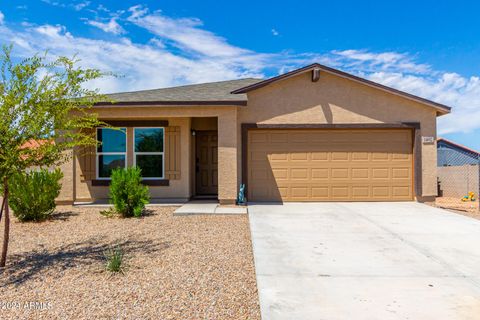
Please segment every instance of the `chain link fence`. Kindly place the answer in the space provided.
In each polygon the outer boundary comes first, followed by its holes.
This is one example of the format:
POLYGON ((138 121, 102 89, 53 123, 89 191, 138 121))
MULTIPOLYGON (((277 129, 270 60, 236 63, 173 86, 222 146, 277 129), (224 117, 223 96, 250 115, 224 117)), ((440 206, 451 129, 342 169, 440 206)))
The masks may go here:
POLYGON ((438 196, 435 201, 436 206, 448 209, 458 210, 473 213, 479 213, 479 202, 478 198, 480 189, 480 154, 456 149, 439 147, 438 152, 438 165, 437 169, 438 185, 438 196))

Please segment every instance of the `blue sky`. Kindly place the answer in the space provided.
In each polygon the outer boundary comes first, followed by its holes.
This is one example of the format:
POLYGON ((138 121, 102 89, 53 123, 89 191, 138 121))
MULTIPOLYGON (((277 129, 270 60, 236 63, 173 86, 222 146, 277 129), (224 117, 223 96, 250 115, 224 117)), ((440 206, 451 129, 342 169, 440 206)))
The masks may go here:
POLYGON ((92 84, 106 92, 144 89, 245 77, 268 77, 314 62, 318 62, 455 107, 452 114, 438 119, 439 135, 480 150, 480 47, 478 18, 480 3, 476 1, 330 1, 258 1, 119 1, 51 0, 21 1, 11 0, 0 3, 0 43, 15 43, 15 56, 23 57, 48 49, 51 55, 78 55, 83 65, 115 72, 123 77, 102 80, 92 84))

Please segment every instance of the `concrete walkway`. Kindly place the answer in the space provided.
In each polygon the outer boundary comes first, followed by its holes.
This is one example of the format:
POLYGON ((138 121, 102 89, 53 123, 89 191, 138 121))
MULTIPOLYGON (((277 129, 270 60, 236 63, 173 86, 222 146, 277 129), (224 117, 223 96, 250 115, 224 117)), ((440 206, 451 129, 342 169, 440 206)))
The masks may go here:
POLYGON ((217 201, 197 200, 199 201, 191 201, 183 205, 179 208, 175 210, 174 215, 209 215, 207 214, 216 215, 247 214, 247 207, 236 207, 220 206, 217 201))
POLYGON ((268 320, 291 319, 353 319, 378 320, 401 319, 449 319, 480 319, 480 221, 417 203, 407 202, 403 203, 335 203, 268 205, 249 205, 249 213, 262 318, 268 320))

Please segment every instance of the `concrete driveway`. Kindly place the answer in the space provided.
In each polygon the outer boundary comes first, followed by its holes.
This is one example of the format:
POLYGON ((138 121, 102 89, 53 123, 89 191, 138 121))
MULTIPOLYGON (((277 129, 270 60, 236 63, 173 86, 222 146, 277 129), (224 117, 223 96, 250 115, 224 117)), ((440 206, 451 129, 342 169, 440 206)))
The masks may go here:
POLYGON ((283 205, 249 205, 249 213, 257 278, 262 316, 263 320, 290 319, 366 319, 436 319, 480 319, 480 221, 417 203, 291 203, 283 205))

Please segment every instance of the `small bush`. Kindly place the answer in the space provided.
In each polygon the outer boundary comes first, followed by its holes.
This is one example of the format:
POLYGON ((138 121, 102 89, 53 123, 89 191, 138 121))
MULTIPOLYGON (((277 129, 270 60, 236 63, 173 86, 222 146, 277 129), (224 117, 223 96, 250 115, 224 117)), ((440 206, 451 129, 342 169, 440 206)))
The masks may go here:
POLYGON ((118 273, 118 272, 122 273, 126 270, 126 266, 124 262, 124 255, 123 250, 119 247, 121 246, 116 246, 118 247, 108 249, 104 253, 106 260, 106 262, 105 269, 110 272, 114 273, 118 273))
POLYGON ((131 167, 126 169, 114 169, 111 176, 110 193, 111 201, 116 211, 124 217, 140 217, 142 214, 146 204, 149 202, 149 188, 141 184, 141 172, 140 168, 135 167, 131 167))
POLYGON ((50 171, 46 169, 42 169, 37 171, 32 171, 28 173, 16 174, 9 179, 9 189, 10 193, 9 200, 9 204, 13 211, 13 213, 21 222, 32 221, 42 221, 50 217, 56 207, 55 200, 58 196, 61 188, 60 180, 64 175, 58 168, 54 171, 50 171))
POLYGON ((107 218, 111 218, 115 216, 117 213, 114 208, 109 208, 105 210, 101 210, 100 213, 103 216, 107 218))

